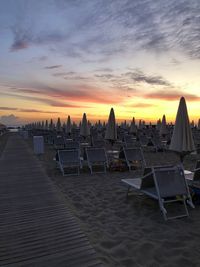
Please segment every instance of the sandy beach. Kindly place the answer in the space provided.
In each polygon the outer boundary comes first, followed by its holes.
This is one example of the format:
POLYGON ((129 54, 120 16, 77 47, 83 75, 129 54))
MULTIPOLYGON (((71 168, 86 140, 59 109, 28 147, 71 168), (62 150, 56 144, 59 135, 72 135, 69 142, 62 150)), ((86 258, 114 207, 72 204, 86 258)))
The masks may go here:
POLYGON ((0 158, 4 149, 8 138, 10 134, 11 133, 6 133, 8 134, 1 135, 0 138, 0 158))
MULTIPOLYGON (((130 172, 126 171, 122 172, 114 172, 108 171, 107 174, 97 174, 91 175, 89 171, 86 167, 80 176, 73 176, 63 177, 59 169, 56 168, 56 163, 52 160, 56 153, 51 147, 46 145, 45 150, 45 154, 39 157, 47 173, 57 187, 59 192, 65 197, 66 203, 80 222, 81 227, 87 235, 91 243, 96 250, 99 257, 105 266, 145 266, 149 267, 166 266, 170 267, 175 266, 199 266, 200 262, 199 256, 200 254, 199 235, 200 226, 199 222, 200 218, 200 208, 198 204, 194 210, 189 208, 190 217, 165 222, 159 209, 157 202, 137 192, 132 192, 127 201, 126 196, 127 187, 122 184, 121 179, 126 178, 131 178, 140 176, 141 172, 137 171, 130 172)), ((148 166, 167 164, 175 164, 179 162, 179 158, 172 152, 145 152, 144 155, 148 166)), ((190 169, 194 168, 195 161, 200 155, 190 155, 185 158, 184 163, 185 168, 190 169)), ((182 204, 177 204, 175 208, 181 212, 182 204)), ((30 139, 28 143, 32 146, 30 139)))

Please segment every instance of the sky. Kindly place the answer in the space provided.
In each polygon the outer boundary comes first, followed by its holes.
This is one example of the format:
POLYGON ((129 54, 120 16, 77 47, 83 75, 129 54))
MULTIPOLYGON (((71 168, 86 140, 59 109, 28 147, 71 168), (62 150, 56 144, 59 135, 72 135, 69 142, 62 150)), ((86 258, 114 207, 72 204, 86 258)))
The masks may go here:
POLYGON ((129 121, 133 118, 155 122, 165 114, 168 122, 174 121, 176 114, 180 97, 185 96, 190 119, 197 121, 200 116, 199 108, 200 92, 200 0, 194 0, 60 0, 0 0, 0 122, 16 125, 53 118, 55 121, 59 116, 64 122, 70 114, 72 121, 79 121, 84 111, 90 121, 107 120, 111 107, 115 110, 116 119, 129 121))

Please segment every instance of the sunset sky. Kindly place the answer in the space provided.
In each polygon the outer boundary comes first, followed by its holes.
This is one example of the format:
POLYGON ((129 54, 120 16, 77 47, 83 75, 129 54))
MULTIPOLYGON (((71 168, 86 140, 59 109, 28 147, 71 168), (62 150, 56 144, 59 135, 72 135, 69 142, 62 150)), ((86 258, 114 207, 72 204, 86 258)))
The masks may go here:
POLYGON ((85 111, 89 120, 107 120, 110 108, 114 108, 116 117, 119 121, 123 119, 131 120, 134 115, 137 120, 141 119, 154 122, 165 114, 168 122, 175 120, 180 96, 185 96, 190 118, 196 121, 200 116, 200 0, 75 0, 0 0, 0 121, 9 124, 18 124, 60 117, 63 121, 67 119, 67 115, 71 115, 72 120, 78 121, 85 111))

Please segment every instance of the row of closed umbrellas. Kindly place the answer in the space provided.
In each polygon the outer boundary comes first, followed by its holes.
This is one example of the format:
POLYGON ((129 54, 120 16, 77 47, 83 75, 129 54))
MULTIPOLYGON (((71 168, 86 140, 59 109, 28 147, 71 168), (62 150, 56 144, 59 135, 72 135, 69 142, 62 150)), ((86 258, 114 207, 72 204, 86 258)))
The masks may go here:
MULTIPOLYGON (((170 145, 169 149, 176 152, 180 154, 182 162, 184 156, 189 153, 195 150, 195 147, 191 129, 185 98, 181 97, 179 104, 172 136, 170 145)), ((117 140, 117 130, 114 110, 115 109, 111 108, 108 120, 108 122, 106 126, 105 139, 113 143, 117 140)), ((80 136, 86 137, 90 135, 90 128, 88 124, 87 118, 84 112, 80 127, 80 136)), ((160 123, 160 135, 167 133, 166 121, 165 114, 162 119, 162 123, 160 123)), ((65 129, 67 133, 71 133, 71 120, 69 115, 68 117, 65 129)), ((137 130, 134 117, 130 126, 130 133, 135 133, 137 130)), ((57 130, 60 124, 60 129, 62 128, 61 125, 60 118, 57 123, 57 130)), ((50 126, 52 122, 51 120, 50 126)))

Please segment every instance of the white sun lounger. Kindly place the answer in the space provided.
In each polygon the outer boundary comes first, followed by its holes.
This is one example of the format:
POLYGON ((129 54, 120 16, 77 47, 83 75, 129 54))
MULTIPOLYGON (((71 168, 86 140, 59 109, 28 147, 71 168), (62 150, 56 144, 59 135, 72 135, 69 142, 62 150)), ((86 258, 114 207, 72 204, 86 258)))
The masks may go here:
POLYGON ((156 167, 145 168, 144 172, 144 176, 142 178, 130 179, 122 179, 122 182, 128 185, 128 189, 127 196, 131 188, 138 190, 151 197, 158 200, 160 209, 162 213, 165 220, 183 217, 185 216, 189 216, 187 207, 186 202, 193 208, 194 208, 189 190, 187 184, 185 177, 183 168, 180 166, 160 166, 156 167), (185 209, 185 213, 179 215, 168 217, 166 208, 164 204, 169 203, 178 202, 182 201, 184 205, 185 209))

